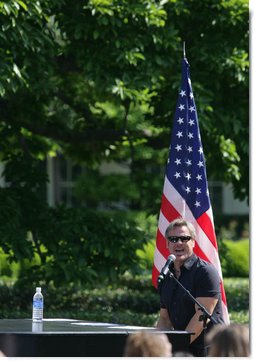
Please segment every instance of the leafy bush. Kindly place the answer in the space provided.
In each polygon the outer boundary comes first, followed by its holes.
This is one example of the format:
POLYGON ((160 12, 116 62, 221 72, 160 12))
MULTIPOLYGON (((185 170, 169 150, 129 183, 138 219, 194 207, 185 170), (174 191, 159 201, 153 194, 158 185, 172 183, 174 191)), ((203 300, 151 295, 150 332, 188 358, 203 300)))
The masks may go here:
POLYGON ((246 278, 225 278, 224 280, 224 284, 226 295, 228 307, 229 310, 232 311, 240 312, 242 310, 248 310, 249 308, 249 280, 246 278))
POLYGON ((227 240, 225 243, 227 250, 223 263, 223 273, 224 277, 249 277, 249 241, 247 240, 235 241, 235 242, 227 240))
MULTIPOLYGON (((117 285, 106 285, 94 288, 88 287, 79 288, 75 285, 69 285, 65 287, 56 287, 52 283, 41 285, 45 300, 45 305, 44 318, 69 318, 105 322, 145 326, 152 326, 157 321, 159 310, 159 295, 152 285, 150 275, 132 278, 129 274, 118 280, 117 285)), ((2 285, 0 288, 0 318, 31 318, 32 308, 32 297, 34 293, 34 288, 22 288, 16 285, 10 286, 2 285)), ((224 279, 225 288, 230 318, 231 322, 244 323, 249 323, 249 284, 248 279, 242 278, 232 279, 224 279)))
POLYGON ((246 278, 224 278, 224 284, 227 300, 229 315, 231 323, 238 323, 240 324, 249 323, 249 280, 246 278))

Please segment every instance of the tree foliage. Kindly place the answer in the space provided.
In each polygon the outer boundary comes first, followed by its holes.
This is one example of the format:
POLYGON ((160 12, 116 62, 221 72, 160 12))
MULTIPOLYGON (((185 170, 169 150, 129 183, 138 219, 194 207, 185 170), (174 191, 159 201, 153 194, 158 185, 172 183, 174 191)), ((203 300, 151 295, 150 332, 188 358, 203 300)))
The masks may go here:
POLYGON ((22 153, 28 138, 32 138, 39 143, 37 153, 46 154, 53 144, 57 144, 61 151, 75 158, 93 162, 111 158, 118 159, 122 154, 122 159, 132 158, 132 166, 143 158, 143 150, 167 149, 180 75, 180 59, 182 55, 182 42, 186 42, 187 55, 191 66, 193 85, 199 112, 200 124, 210 177, 234 183, 236 196, 244 198, 248 191, 247 177, 248 145, 248 1, 226 1, 206 0, 201 3, 197 1, 125 1, 101 0, 72 2, 62 1, 5 1, 0 4, 2 25, 1 46, 1 130, 7 142, 22 137, 23 146, 13 145, 16 150, 20 148, 22 153))
POLYGON ((8 0, 0 2, 0 22, 1 26, 0 43, 0 159, 5 165, 5 176, 9 186, 1 191, 3 212, 12 219, 18 232, 16 239, 6 225, 2 225, 1 240, 9 251, 14 244, 30 255, 32 249, 30 243, 24 244, 27 232, 38 229, 39 220, 49 213, 45 200, 45 178, 41 166, 47 156, 59 152, 77 162, 82 162, 95 171, 103 160, 130 164, 132 189, 128 195, 131 199, 133 208, 157 212, 159 208, 163 171, 167 157, 169 138, 180 79, 183 40, 186 45, 187 57, 191 66, 191 72, 209 178, 233 183, 235 195, 242 200, 248 195, 248 5, 247 0, 167 0, 163 1, 147 0, 84 0, 75 2, 68 0, 8 0), (33 211, 30 219, 25 217, 29 206, 33 211))

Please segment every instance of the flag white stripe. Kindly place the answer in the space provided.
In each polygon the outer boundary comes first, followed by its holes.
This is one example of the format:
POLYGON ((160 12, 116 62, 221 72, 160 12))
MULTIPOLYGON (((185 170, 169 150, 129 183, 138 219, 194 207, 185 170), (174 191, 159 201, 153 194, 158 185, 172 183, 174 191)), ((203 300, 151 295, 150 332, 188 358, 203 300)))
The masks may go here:
POLYGON ((168 228, 169 222, 165 216, 164 215, 162 211, 160 211, 160 213, 158 227, 162 235, 165 236, 165 233, 167 226, 168 228))
POLYGON ((157 248, 155 248, 154 259, 154 265, 157 269, 160 272, 163 267, 165 264, 167 259, 163 256, 157 248))

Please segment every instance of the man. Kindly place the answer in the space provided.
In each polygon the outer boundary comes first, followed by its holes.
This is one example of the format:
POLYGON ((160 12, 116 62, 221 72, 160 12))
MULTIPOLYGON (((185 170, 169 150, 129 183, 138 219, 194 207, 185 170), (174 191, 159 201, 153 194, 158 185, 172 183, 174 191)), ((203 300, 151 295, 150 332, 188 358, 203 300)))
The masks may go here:
MULTIPOLYGON (((175 219, 166 229, 165 236, 170 254, 174 254, 176 258, 172 272, 179 281, 190 293, 209 313, 213 318, 217 324, 224 324, 222 313, 220 286, 220 277, 214 266, 198 257, 193 251, 195 244, 196 235, 194 226, 189 222, 182 219, 175 219)), ((171 329, 180 330, 185 330, 194 333, 190 338, 190 342, 189 351, 195 356, 206 356, 207 354, 204 343, 204 326, 202 318, 203 313, 198 306, 184 291, 172 277, 168 274, 160 288, 160 316, 156 327, 163 330, 171 329)), ((207 331, 209 331, 213 325, 212 321, 207 320, 207 331)))

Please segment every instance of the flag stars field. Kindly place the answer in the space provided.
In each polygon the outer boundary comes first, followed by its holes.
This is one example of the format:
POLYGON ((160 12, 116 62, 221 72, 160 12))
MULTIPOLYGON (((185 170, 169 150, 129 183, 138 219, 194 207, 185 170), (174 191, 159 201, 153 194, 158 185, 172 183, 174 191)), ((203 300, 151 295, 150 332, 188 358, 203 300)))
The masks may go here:
POLYGON ((204 167, 203 161, 199 161, 197 165, 200 167, 204 167))
POLYGON ((191 127, 192 126, 195 124, 195 121, 191 119, 188 121, 188 123, 191 127))

